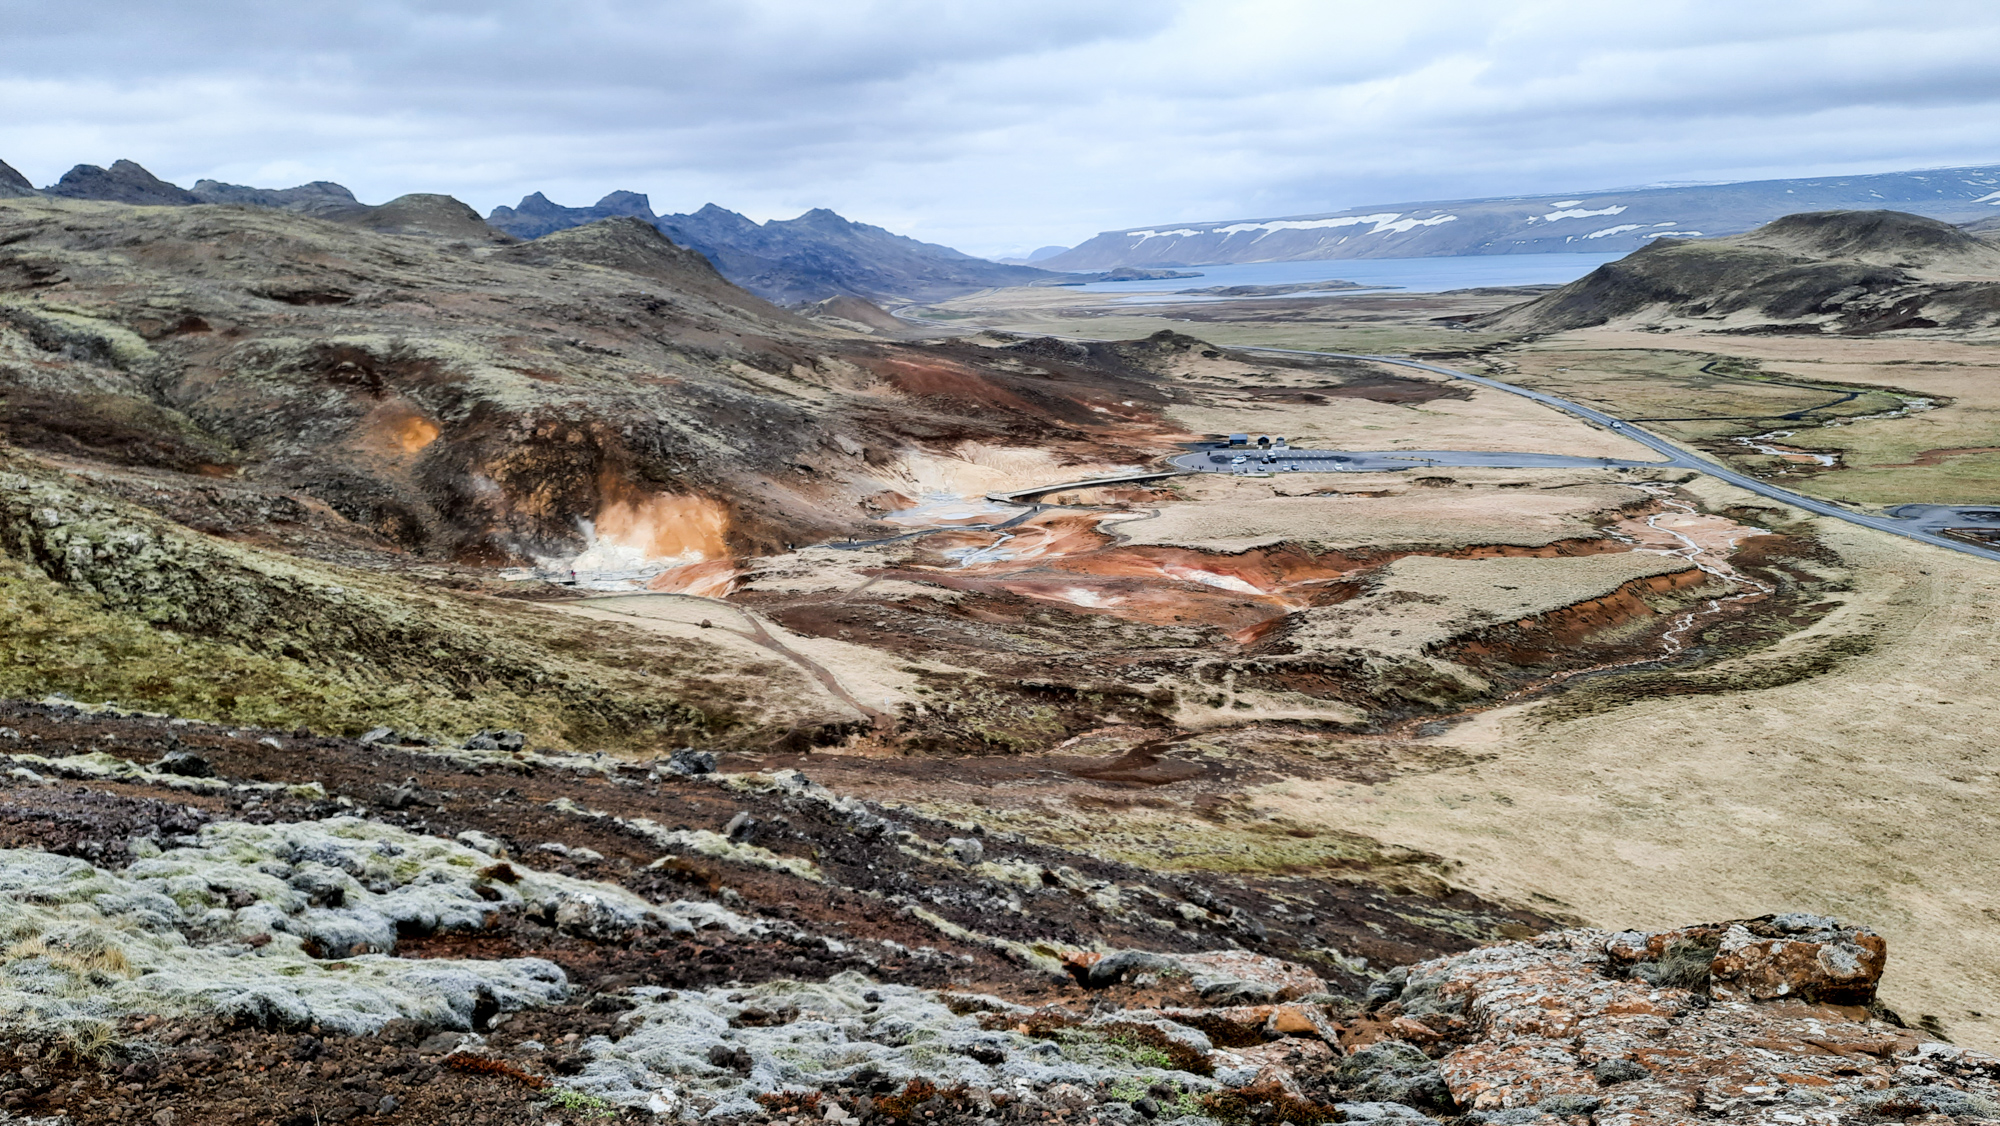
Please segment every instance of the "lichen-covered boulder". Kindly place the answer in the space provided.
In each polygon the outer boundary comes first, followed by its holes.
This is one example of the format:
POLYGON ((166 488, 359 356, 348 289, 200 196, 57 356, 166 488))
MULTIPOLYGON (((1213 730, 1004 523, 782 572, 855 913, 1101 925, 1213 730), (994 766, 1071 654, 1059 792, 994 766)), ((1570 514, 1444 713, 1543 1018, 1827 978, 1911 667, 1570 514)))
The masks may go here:
POLYGON ((1887 957, 1886 942, 1871 929, 1815 915, 1796 913, 1681 928, 1657 933, 1620 932, 1606 942, 1606 953, 1633 977, 1655 984, 1707 990, 1715 999, 1764 1001, 1782 998, 1862 1006, 1873 1000, 1887 957))

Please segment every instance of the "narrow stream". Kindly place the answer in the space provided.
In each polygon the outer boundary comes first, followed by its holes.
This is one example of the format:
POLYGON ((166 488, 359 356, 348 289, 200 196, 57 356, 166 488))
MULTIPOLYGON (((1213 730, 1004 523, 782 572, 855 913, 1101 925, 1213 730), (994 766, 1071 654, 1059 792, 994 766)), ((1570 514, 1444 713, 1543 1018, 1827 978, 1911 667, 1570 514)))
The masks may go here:
MULTIPOLYGON (((1658 522, 1674 513, 1662 511, 1646 518, 1646 527, 1677 540, 1685 546, 1677 549, 1634 548, 1684 558, 1705 573, 1741 589, 1738 593, 1707 600, 1704 606, 1678 613, 1669 628, 1661 634, 1662 651, 1657 655, 1558 672, 1541 681, 1526 685, 1487 704, 1449 715, 1409 720, 1397 727, 1421 730, 1435 724, 1445 725, 1439 731, 1480 713, 1504 707, 1546 691, 1577 676, 1655 664, 1674 658, 1686 649, 1685 637, 1700 619, 1720 614, 1726 605, 1772 594, 1775 589, 1717 564, 1715 555, 1685 534, 1658 522)), ((1652 495, 1664 505, 1689 515, 1700 515, 1693 506, 1670 497, 1671 486, 1636 483, 1630 486, 1652 495)), ((1768 534, 1767 530, 1745 525, 1748 534, 1768 534)))
MULTIPOLYGON (((1686 547, 1671 554, 1684 558, 1706 573, 1740 587, 1752 588, 1727 597, 1708 600, 1706 614, 1718 614, 1724 604, 1750 599, 1773 593, 1775 588, 1728 570, 1719 568, 1700 558, 1708 552, 1689 537, 1674 529, 1661 526, 1657 521, 1668 513, 1661 512, 1647 518, 1647 526, 1683 542, 1686 547)), ((1681 614, 1661 638, 1667 652, 1658 660, 1677 655, 1685 648, 1682 637, 1705 612, 1691 609, 1681 614)), ((1691 515, 1699 515, 1694 507, 1667 495, 1665 486, 1642 484, 1636 487, 1657 497, 1663 504, 1691 515)), ((1745 527, 1754 534, 1767 534, 1765 529, 1745 527)))
MULTIPOLYGON (((1779 439, 1795 437, 1800 431, 1796 429, 1781 429, 1746 437, 1735 437, 1732 441, 1761 453, 1795 461, 1807 459, 1823 467, 1832 467, 1839 464, 1840 453, 1823 453, 1769 444, 1779 439)), ((1935 401, 1924 397, 1902 397, 1903 406, 1894 410, 1867 415, 1832 419, 1820 423, 1817 428, 1831 428, 1851 425, 1860 422, 1892 419, 1935 408, 1935 401)))
POLYGON ((946 557, 956 560, 960 569, 981 563, 1000 561, 1011 558, 1011 554, 1003 549, 1005 544, 1016 536, 1012 532, 1003 532, 993 543, 980 547, 969 547, 950 549, 940 553, 946 557))

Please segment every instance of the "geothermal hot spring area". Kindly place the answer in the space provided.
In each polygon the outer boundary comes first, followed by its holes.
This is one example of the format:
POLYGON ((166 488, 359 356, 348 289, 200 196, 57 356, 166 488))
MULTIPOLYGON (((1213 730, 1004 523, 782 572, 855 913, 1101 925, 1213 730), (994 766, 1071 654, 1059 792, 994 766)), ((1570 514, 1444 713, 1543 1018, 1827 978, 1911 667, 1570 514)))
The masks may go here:
MULTIPOLYGON (((1989 740, 1999 570, 1670 467, 1631 438, 1491 387, 1364 358, 1248 352, 1245 325, 1335 316, 1311 302, 1136 317, 1071 306, 1092 295, 1013 290, 895 317, 768 304, 638 219, 614 218, 519 241, 443 197, 414 196, 330 219, 253 206, 150 207, 24 194, 0 210, 0 1123, 809 1123, 1187 1123, 1964 1123, 2000 1117, 1989 740), (1412 459, 1383 470, 1169 472, 1168 462, 1239 432, 1412 459), (1417 451, 1560 456, 1542 467, 1451 466, 1417 451), (1081 332, 1094 317, 1142 331, 1081 332)), ((1901 390, 1857 393, 1835 458, 1805 423, 1689 439, 1705 456, 1762 459, 1801 488, 1897 467, 1927 474, 1981 444, 1948 431, 1980 402, 1979 355, 1940 338, 1907 370, 1862 337, 1808 357, 1796 336, 1621 325, 1516 338, 1479 326, 1550 299, 1548 288, 1320 300, 1466 369, 1623 395, 1641 352, 1674 378, 1766 394, 1768 368, 1901 390), (1870 435, 1933 426, 1923 450, 1867 454, 1870 435)))

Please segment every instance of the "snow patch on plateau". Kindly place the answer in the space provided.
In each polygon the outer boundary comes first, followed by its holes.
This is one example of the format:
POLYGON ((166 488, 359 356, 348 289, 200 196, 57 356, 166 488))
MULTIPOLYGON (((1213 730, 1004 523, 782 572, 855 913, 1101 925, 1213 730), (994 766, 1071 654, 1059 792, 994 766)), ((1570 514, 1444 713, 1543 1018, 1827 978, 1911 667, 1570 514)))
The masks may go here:
POLYGON ((1399 211, 1363 215, 1304 220, 1279 220, 1235 223, 1203 230, 1189 229, 1132 231, 1126 234, 1141 240, 1156 237, 1192 237, 1200 235, 1220 235, 1225 237, 1252 232, 1260 232, 1259 239, 1280 231, 1293 230, 1316 230, 1368 225, 1373 225, 1367 234, 1403 233, 1417 227, 1438 225, 1458 220, 1458 216, 1449 214, 1436 215, 1427 218, 1405 217, 1399 211))
POLYGON ((1615 205, 1601 209, 1564 209, 1560 208, 1540 217, 1545 221, 1555 221, 1563 219, 1615 215, 1620 214, 1628 208, 1623 205, 1615 205))

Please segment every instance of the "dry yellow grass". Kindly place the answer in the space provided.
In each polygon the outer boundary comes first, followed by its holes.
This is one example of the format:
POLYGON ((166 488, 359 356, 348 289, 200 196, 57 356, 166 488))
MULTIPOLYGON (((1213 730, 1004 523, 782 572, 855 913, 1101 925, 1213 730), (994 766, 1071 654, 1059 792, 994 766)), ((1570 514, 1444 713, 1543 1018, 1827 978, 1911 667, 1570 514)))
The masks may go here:
POLYGON ((1002 492, 1040 485, 1107 475, 1129 467, 1106 462, 1091 464, 1068 464, 1049 451, 1029 448, 994 446, 964 441, 946 455, 919 449, 905 449, 883 475, 912 498, 941 495, 978 497, 990 492, 1002 492))
POLYGON ((1546 486, 1515 488, 1415 486, 1412 474, 1318 474, 1268 480, 1211 475, 1183 479, 1177 483, 1189 502, 1164 506, 1157 518, 1113 525, 1126 542, 1143 545, 1173 545, 1233 553, 1290 541, 1319 551, 1417 545, 1458 546, 1493 544, 1535 546, 1600 534, 1590 520, 1642 496, 1635 490, 1615 483, 1613 473, 1585 475, 1569 471, 1464 471, 1436 470, 1466 484, 1497 480, 1546 486), (1303 489, 1354 490, 1337 495, 1285 495, 1303 489), (1390 497, 1357 495, 1385 489, 1396 490, 1390 497))
POLYGON ((1264 433, 1285 435, 1296 447, 1355 450, 1435 449, 1553 453, 1587 457, 1653 460, 1658 456, 1637 443, 1508 393, 1479 387, 1468 400, 1438 399, 1425 403, 1397 404, 1342 398, 1316 404, 1230 404, 1176 405, 1166 412, 1171 420, 1197 434, 1264 433))
POLYGON ((1302 624, 1288 639, 1305 650, 1353 649, 1420 654, 1435 644, 1485 626, 1535 616, 1609 594, 1633 579, 1690 570, 1693 565, 1678 557, 1648 552, 1617 553, 1556 558, 1512 557, 1469 559, 1410 556, 1395 561, 1372 577, 1373 587, 1361 597, 1332 606, 1304 611, 1302 624))
MULTIPOLYGON (((961 329, 987 327, 1014 332, 1102 339, 1138 339, 1167 328, 1222 345, 1251 345, 1374 354, 1475 347, 1505 340, 1500 334, 1469 331, 1437 321, 1442 314, 1470 316, 1493 312, 1525 299, 1524 293, 1430 294, 1381 293, 1316 300, 1287 299, 1277 302, 1261 299, 1193 304, 1122 304, 1118 295, 1033 287, 986 290, 918 311, 941 325, 961 329)), ((1204 286, 1203 280, 1189 279, 1188 287, 1204 286)))
MULTIPOLYGON (((1649 927, 1794 910, 1834 914, 1872 924, 1892 942, 1883 1000, 1908 1017, 1935 1014, 1960 1043, 2000 1046, 2000 960, 1985 953, 2000 948, 2000 759, 1989 734, 2000 701, 2000 567, 1830 521, 1820 533, 1854 570, 1854 588, 1826 619, 1770 650, 1736 660, 1734 668, 1769 667, 1843 636, 1865 636, 1875 647, 1822 675, 1763 691, 1656 698, 1581 719, 1547 722, 1529 705, 1496 711, 1425 743, 1477 758, 1476 764, 1400 777, 1376 786, 1296 781, 1258 796, 1258 805, 1281 816, 1373 835, 1388 844, 1438 853, 1461 865, 1456 879, 1475 891, 1571 912, 1599 925, 1649 927)), ((1750 500, 1746 494, 1703 480, 1690 485, 1716 505, 1750 500)))
MULTIPOLYGON (((1989 449, 2000 445, 2000 345, 1927 338, 1849 339, 1664 334, 1598 329, 1551 335, 1507 356, 1533 375, 1536 386, 1563 394, 1571 386, 1589 396, 1595 388, 1610 409, 1625 408, 1613 386, 1600 386, 1587 364, 1591 356, 1655 357, 1663 373, 1696 367, 1717 355, 1761 360, 1764 370, 1828 383, 1885 387, 1951 401, 1949 405, 1903 417, 1824 427, 1797 427, 1775 422, 1752 429, 1795 428, 1788 445, 1842 453, 1843 469, 1784 480, 1786 485, 1809 493, 1867 504, 2000 502, 2000 454, 1989 449)), ((1705 398, 1693 394, 1680 403, 1688 414, 1708 413, 1705 398)))

